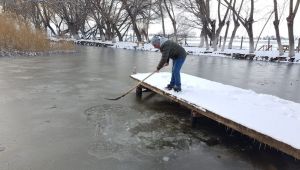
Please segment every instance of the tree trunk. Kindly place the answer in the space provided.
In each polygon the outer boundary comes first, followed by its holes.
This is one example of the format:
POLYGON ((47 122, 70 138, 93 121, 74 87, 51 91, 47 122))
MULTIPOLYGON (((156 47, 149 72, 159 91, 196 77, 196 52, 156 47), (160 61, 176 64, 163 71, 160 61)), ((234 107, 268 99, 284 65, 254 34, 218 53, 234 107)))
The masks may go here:
POLYGON ((114 35, 113 34, 112 26, 110 22, 106 22, 106 26, 107 26, 106 30, 106 34, 104 35, 106 35, 106 39, 110 41, 112 40, 114 35))
POLYGON ((274 4, 274 6, 275 20, 273 22, 274 27, 276 35, 277 44, 278 44, 279 55, 282 56, 284 54, 283 49, 283 48, 280 35, 279 24, 280 23, 278 15, 277 2, 277 0, 273 0, 274 4))
POLYGON ((226 43, 227 35, 228 35, 228 31, 230 23, 229 19, 226 23, 226 29, 224 39, 223 45, 221 51, 224 51, 226 43))
POLYGON ((200 35, 200 43, 199 47, 202 48, 204 47, 205 37, 204 31, 202 28, 200 35))
POLYGON ((80 39, 79 34, 78 36, 78 32, 79 28, 78 30, 76 24, 72 23, 68 23, 68 28, 70 31, 71 36, 76 39, 80 39))
POLYGON ((209 36, 205 35, 205 42, 206 50, 209 50, 210 47, 208 41, 208 37, 209 36))
POLYGON ((238 22, 235 22, 234 24, 234 28, 232 32, 230 40, 228 45, 228 49, 232 49, 233 41, 235 37, 236 33, 237 30, 240 25, 238 22))
MULTIPOLYGON (((217 47, 219 47, 217 45, 219 40, 220 34, 225 24, 226 19, 229 11, 229 9, 228 7, 222 19, 221 18, 221 11, 220 9, 221 5, 221 1, 218 1, 218 27, 214 34, 215 34, 213 40, 213 45, 214 51, 217 51, 217 47)), ((212 27, 213 29, 212 30, 213 32, 216 28, 216 22, 214 22, 214 29, 213 26, 212 27)), ((231 5, 232 1, 233 0, 230 0, 229 4, 231 5)), ((221 43, 219 44, 220 46, 221 48, 221 43)))
POLYGON ((141 42, 142 40, 142 38, 139 30, 137 26, 136 22, 132 22, 133 26, 133 29, 136 35, 138 42, 141 42))
POLYGON ((289 16, 287 19, 288 32, 289 42, 289 54, 288 56, 292 58, 295 56, 295 52, 294 47, 295 47, 294 42, 294 37, 293 26, 293 22, 294 24, 293 20, 289 20, 289 16))
POLYGON ((175 20, 173 21, 172 22, 174 33, 175 38, 174 41, 177 42, 178 42, 177 32, 176 21, 175 20))
MULTIPOLYGON (((240 12, 243 4, 244 0, 242 0, 241 4, 240 5, 239 9, 237 13, 233 11, 233 18, 234 24, 234 28, 232 32, 230 40, 228 45, 228 49, 232 49, 233 40, 234 40, 236 33, 236 32, 240 25, 239 21, 237 17, 239 17, 240 12)), ((233 5, 233 7, 235 10, 236 0, 234 0, 233 5)))
POLYGON ((159 6, 161 15, 162 24, 163 34, 164 38, 166 36, 165 31, 165 27, 164 18, 162 4, 162 0, 160 0, 159 4, 160 2, 159 6))
POLYGON ((137 16, 132 13, 132 9, 130 7, 127 3, 127 0, 122 0, 123 6, 124 4, 125 9, 127 12, 131 20, 133 28, 134 33, 135 32, 138 42, 141 42, 142 41, 142 37, 140 32, 137 26, 136 19, 137 16))
POLYGON ((249 29, 247 30, 249 38, 249 53, 254 53, 254 42, 253 31, 252 24, 250 24, 249 27, 249 29))
POLYGON ((217 37, 215 33, 213 33, 212 38, 212 45, 213 51, 217 51, 218 35, 217 37))
POLYGON ((174 30, 175 42, 177 42, 177 31, 176 20, 174 10, 174 8, 171 0, 169 0, 170 7, 168 7, 166 0, 164 0, 164 2, 167 12, 172 23, 173 29, 174 30))
POLYGON ((212 21, 211 26, 212 30, 211 28, 212 32, 211 30, 211 38, 213 51, 216 51, 217 50, 217 46, 218 38, 215 31, 215 26, 216 28, 215 23, 217 21, 213 20, 215 21, 212 21))
POLYGON ((293 28, 294 20, 296 14, 299 6, 300 0, 297 0, 295 7, 295 9, 293 9, 293 0, 290 0, 289 16, 288 16, 286 20, 287 20, 288 31, 289 43, 289 56, 290 58, 294 58, 295 55, 294 34, 293 28))
POLYGON ((121 41, 122 43, 123 39, 122 34, 121 33, 115 25, 113 25, 113 27, 116 32, 117 36, 120 42, 121 41))

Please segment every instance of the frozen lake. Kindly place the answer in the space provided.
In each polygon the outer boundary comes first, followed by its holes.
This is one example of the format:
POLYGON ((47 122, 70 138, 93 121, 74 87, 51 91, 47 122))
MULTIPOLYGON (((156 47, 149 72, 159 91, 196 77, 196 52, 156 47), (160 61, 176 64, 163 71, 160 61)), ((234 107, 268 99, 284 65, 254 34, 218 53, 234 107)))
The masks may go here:
MULTIPOLYGON (((201 119, 195 129, 191 129, 188 111, 158 95, 148 94, 142 100, 138 100, 133 93, 118 101, 107 101, 103 97, 116 97, 131 87, 135 84, 129 77, 135 67, 138 72, 153 72, 160 58, 160 53, 134 51, 118 49, 85 47, 80 47, 79 53, 47 56, 8 58, 0 57, 0 170, 19 169, 45 170, 56 169, 182 169, 248 169, 300 169, 300 162, 267 147, 265 150, 252 140, 231 131, 222 126, 207 119, 201 119)), ((218 82, 273 95, 300 103, 300 65, 237 60, 213 57, 188 56, 182 71, 189 74, 218 82)))

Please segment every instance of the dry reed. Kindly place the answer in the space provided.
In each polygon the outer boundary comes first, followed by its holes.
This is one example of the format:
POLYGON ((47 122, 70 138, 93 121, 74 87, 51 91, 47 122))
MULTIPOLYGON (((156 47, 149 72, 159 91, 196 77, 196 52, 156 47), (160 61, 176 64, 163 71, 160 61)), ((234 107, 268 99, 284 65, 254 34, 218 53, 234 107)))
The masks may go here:
POLYGON ((75 45, 69 42, 64 42, 50 43, 45 32, 34 28, 31 24, 17 17, 11 15, 5 14, 0 14, 0 50, 10 51, 14 50, 28 52, 41 52, 56 51, 73 50, 75 45))

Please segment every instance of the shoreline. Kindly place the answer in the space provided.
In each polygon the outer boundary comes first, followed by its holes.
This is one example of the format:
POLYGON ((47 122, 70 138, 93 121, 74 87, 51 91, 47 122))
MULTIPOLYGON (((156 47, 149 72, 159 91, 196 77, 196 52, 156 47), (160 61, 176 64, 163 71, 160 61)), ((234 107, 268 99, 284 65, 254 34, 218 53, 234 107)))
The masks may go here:
POLYGON ((56 50, 52 51, 38 52, 29 52, 23 51, 11 50, 13 51, 5 50, 0 50, 0 57, 23 57, 38 56, 42 56, 59 54, 72 53, 76 53, 79 51, 75 50, 56 50))
MULTIPOLYGON (((286 51, 283 56, 279 56, 279 51, 275 50, 269 51, 262 51, 258 50, 253 53, 249 53, 247 49, 226 49, 223 51, 220 49, 216 51, 213 51, 212 48, 208 49, 192 46, 187 46, 181 45, 185 49, 188 55, 200 56, 229 58, 234 59, 243 60, 258 61, 262 61, 276 63, 300 64, 300 53, 295 51, 295 55, 292 62, 290 57, 288 57, 288 53, 286 51)), ((121 42, 119 41, 112 43, 112 41, 92 40, 88 40, 82 39, 78 40, 72 39, 62 39, 51 37, 49 37, 49 40, 54 42, 65 41, 73 42, 74 44, 82 46, 92 46, 101 47, 116 48, 120 49, 142 51, 159 52, 159 49, 156 49, 149 43, 121 42)), ((10 51, 0 50, 0 57, 10 57, 27 56, 48 55, 64 53, 75 53, 78 51, 76 50, 61 50, 42 52, 25 52, 14 50, 10 51)))

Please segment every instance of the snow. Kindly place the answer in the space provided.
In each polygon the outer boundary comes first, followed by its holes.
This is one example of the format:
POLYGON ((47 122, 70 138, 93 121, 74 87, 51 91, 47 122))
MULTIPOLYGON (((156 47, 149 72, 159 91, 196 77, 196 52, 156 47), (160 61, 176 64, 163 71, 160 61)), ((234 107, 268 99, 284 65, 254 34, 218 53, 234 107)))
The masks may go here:
MULTIPOLYGON (((258 94, 251 90, 247 90, 219 83, 182 73, 181 72, 182 92, 177 93, 177 92, 165 90, 164 88, 170 81, 171 74, 166 72, 161 72, 155 74, 148 78, 145 82, 181 100, 188 101, 188 102, 197 106, 201 109, 203 108, 251 129, 271 137, 277 140, 287 144, 297 149, 300 149, 300 104, 279 98, 275 96, 264 94, 258 94)), ((141 80, 151 73, 140 73, 131 76, 134 78, 141 80)))
MULTIPOLYGON (((88 40, 82 39, 78 40, 72 39, 61 39, 53 37, 48 38, 52 41, 58 41, 62 40, 73 41, 76 43, 80 41, 100 43, 107 44, 111 44, 110 48, 118 48, 132 50, 144 51, 148 51, 159 52, 159 49, 154 48, 150 43, 143 43, 127 42, 123 42, 117 41, 116 43, 112 43, 112 41, 92 40, 88 40)), ((194 47, 187 46, 183 46, 188 53, 192 55, 202 56, 223 57, 231 57, 233 53, 245 54, 249 54, 249 50, 247 49, 225 49, 223 52, 219 47, 217 51, 213 51, 212 47, 211 49, 206 50, 206 48, 202 48, 193 46, 194 47)), ((256 60, 266 60, 265 57, 271 58, 278 57, 279 57, 279 52, 276 50, 272 51, 256 51, 253 53, 257 56, 253 59, 256 60)), ((295 58, 294 63, 300 63, 300 53, 299 53, 295 51, 295 58)), ((289 59, 288 54, 288 52, 285 52, 283 56, 289 59)), ((282 62, 288 62, 286 61, 279 61, 282 62)))
POLYGON ((170 158, 166 156, 164 156, 163 159, 163 161, 168 162, 170 158))
MULTIPOLYGON (((249 50, 245 49, 226 49, 223 51, 219 50, 215 51, 211 48, 207 51, 206 48, 183 46, 188 53, 193 55, 204 56, 225 57, 231 57, 233 53, 248 54, 249 54, 249 50)), ((110 47, 115 48, 119 48, 132 50, 149 51, 159 52, 159 50, 154 48, 150 43, 136 44, 138 43, 130 42, 117 42, 112 46, 110 47)), ((278 57, 280 53, 276 50, 272 51, 255 51, 254 54, 256 55, 255 60, 264 60, 266 56, 270 58, 278 57)), ((295 58, 294 63, 300 63, 300 53, 295 52, 295 58)), ((283 57, 287 57, 288 60, 288 52, 285 52, 283 56, 283 57)), ((108 41, 104 43, 108 43, 110 41, 108 41)), ((286 61, 280 61, 283 62, 288 62, 286 61)))

